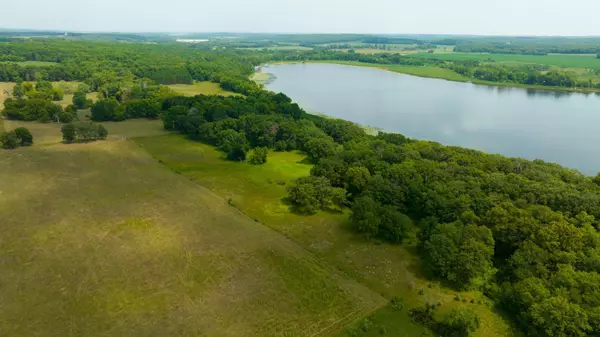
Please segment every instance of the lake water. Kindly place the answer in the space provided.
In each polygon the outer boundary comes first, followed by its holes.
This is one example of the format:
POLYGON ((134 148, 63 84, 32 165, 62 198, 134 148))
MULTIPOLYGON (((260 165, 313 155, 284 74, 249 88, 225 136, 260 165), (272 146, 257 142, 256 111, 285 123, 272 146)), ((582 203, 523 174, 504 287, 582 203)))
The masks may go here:
POLYGON ((269 90, 285 93, 306 110, 352 121, 362 125, 377 127, 389 132, 398 132, 415 139, 430 140, 449 145, 455 145, 513 157, 521 157, 529 159, 541 159, 577 169, 587 174, 596 174, 600 169, 600 96, 595 94, 568 93, 487 86, 416 77, 376 69, 328 64, 286 64, 263 67, 263 71, 273 74, 276 78, 266 85, 269 90))

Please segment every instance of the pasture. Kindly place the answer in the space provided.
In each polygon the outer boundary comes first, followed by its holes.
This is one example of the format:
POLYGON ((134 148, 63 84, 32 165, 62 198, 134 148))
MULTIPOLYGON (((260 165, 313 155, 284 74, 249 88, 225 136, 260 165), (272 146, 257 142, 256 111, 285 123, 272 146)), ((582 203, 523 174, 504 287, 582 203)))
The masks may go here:
MULTIPOLYGON (((327 336, 336 334, 349 323, 384 305, 387 300, 348 277, 284 236, 254 221, 231 206, 219 195, 190 181, 190 176, 176 174, 158 162, 119 130, 141 129, 144 122, 148 123, 146 136, 154 134, 156 123, 139 120, 137 125, 106 126, 112 134, 108 140, 82 144, 63 144, 52 141, 58 125, 48 124, 29 125, 37 139, 44 139, 33 146, 0 152, 0 211, 2 215, 0 243, 0 329, 3 335, 44 336, 327 336)), ((164 141, 177 146, 178 136, 161 136, 138 142, 150 149, 164 141)), ((185 161, 188 154, 176 151, 170 158, 185 161)), ((201 149, 191 149, 196 160, 204 158, 201 149)), ((293 174, 306 174, 306 165, 293 174)), ((289 154, 291 162, 302 156, 289 154)), ((271 168, 283 175, 288 171, 271 168)))
MULTIPOLYGON (((442 314, 459 305, 471 306, 481 318, 482 326, 475 336, 513 336, 511 328, 503 318, 492 310, 491 305, 483 295, 476 292, 458 293, 469 302, 458 302, 453 299, 457 293, 427 280, 419 268, 420 264, 411 244, 403 246, 373 243, 356 234, 349 229, 348 213, 322 212, 313 216, 303 216, 291 213, 283 199, 287 196, 286 187, 299 177, 308 175, 310 167, 301 153, 269 152, 267 165, 256 166, 245 163, 233 163, 225 160, 224 155, 212 146, 188 140, 178 134, 157 137, 137 138, 133 140, 171 169, 210 189, 246 214, 291 239, 326 262, 388 299, 398 295, 404 299, 405 309, 397 312, 386 305, 368 318, 380 328, 385 328, 390 336, 423 336, 424 328, 413 323, 408 315, 408 309, 423 305, 427 302, 442 303, 438 313, 442 314), (424 295, 419 295, 419 289, 424 289, 424 295)), ((364 336, 377 336, 379 330, 374 328, 364 336)), ((358 328, 364 321, 360 319, 355 321, 358 328)))
POLYGON ((412 57, 433 58, 451 61, 456 60, 466 60, 523 63, 543 64, 553 66, 569 68, 579 68, 600 69, 600 59, 596 59, 596 55, 574 55, 562 54, 538 55, 503 54, 471 53, 456 53, 442 53, 436 54, 422 53, 410 55, 412 57))
POLYGON ((180 84, 166 85, 170 88, 178 93, 186 96, 205 95, 214 95, 229 96, 238 95, 238 94, 228 91, 222 89, 217 83, 210 82, 204 81, 206 82, 197 82, 191 85, 185 84, 180 84))

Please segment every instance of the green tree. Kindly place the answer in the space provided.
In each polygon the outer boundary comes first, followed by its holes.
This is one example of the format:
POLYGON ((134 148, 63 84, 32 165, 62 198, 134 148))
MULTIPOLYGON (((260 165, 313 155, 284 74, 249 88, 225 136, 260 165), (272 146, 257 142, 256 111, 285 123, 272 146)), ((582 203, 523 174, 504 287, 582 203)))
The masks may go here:
POLYGON ((379 233, 381 222, 381 217, 379 216, 379 212, 381 205, 379 204, 369 196, 363 196, 354 200, 352 204, 352 208, 351 223, 357 231, 364 233, 369 237, 376 237, 379 233))
POLYGON ((18 99, 22 99, 25 95, 25 91, 21 83, 18 83, 14 86, 13 91, 13 96, 18 99))
POLYGON ((445 278, 461 289, 467 289, 480 286, 493 275, 494 269, 491 261, 494 251, 494 240, 491 232, 488 228, 472 224, 466 225, 458 221, 453 223, 438 225, 433 231, 428 241, 424 244, 426 260, 434 273, 445 278))
POLYGON ((120 105, 116 99, 112 98, 100 100, 93 105, 91 109, 91 119, 94 121, 121 121, 125 119, 124 108, 120 105))
POLYGON ((478 316, 469 308, 460 307, 458 308, 454 308, 438 325, 438 329, 437 329, 441 336, 448 337, 468 337, 480 327, 480 321, 478 316))
POLYGON ((289 199, 293 205, 295 211, 305 214, 313 214, 322 209, 327 209, 340 208, 344 206, 346 202, 345 195, 345 190, 332 187, 330 182, 326 178, 310 176, 298 179, 294 185, 288 188, 289 195, 289 199))
POLYGON ((2 144, 2 148, 5 149, 14 149, 18 147, 19 140, 16 133, 13 131, 9 131, 11 132, 7 132, 0 134, 0 141, 2 144))
POLYGON ((53 87, 51 93, 52 91, 52 100, 55 101, 61 101, 64 97, 64 91, 62 88, 58 87, 53 87))
POLYGON ((319 159, 329 157, 335 153, 336 149, 336 145, 332 139, 328 137, 321 137, 319 138, 313 138, 308 141, 304 146, 307 153, 309 157, 313 162, 317 162, 319 159))
POLYGON ((70 123, 63 125, 61 129, 62 134, 64 142, 70 143, 76 140, 77 135, 76 134, 76 128, 74 124, 73 123, 70 123))
POLYGON ((253 153, 250 157, 250 163, 256 165, 261 165, 266 163, 267 161, 268 149, 264 147, 258 147, 260 148, 255 148, 253 153))
POLYGON ((97 124, 97 135, 98 139, 104 140, 106 139, 108 135, 108 131, 107 130, 103 125, 99 124, 98 126, 97 124))
POLYGON ((582 308, 578 305, 570 302, 564 297, 559 296, 550 298, 538 303, 534 304, 527 313, 531 323, 530 328, 535 336, 546 337, 585 337, 591 331, 588 316, 582 308))
POLYGON ((73 105, 79 109, 83 109, 87 108, 86 104, 87 98, 86 93, 82 91, 78 91, 74 93, 74 94, 72 102, 73 102, 73 105))
POLYGON ((33 137, 29 130, 28 129, 23 127, 20 127, 14 130, 14 131, 16 135, 20 142, 21 147, 22 146, 28 146, 33 144, 33 137))

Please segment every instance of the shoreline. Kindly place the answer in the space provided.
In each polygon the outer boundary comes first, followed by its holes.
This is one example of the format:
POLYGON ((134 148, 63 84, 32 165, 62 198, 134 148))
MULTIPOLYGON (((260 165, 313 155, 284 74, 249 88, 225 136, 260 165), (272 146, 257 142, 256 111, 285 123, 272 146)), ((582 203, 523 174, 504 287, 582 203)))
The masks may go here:
MULTIPOLYGON (((465 83, 469 83, 477 85, 482 85, 506 88, 514 88, 530 90, 555 92, 589 94, 596 94, 600 95, 600 89, 590 88, 570 88, 550 86, 530 85, 513 83, 495 82, 473 79, 465 77, 465 79, 451 78, 440 76, 413 73, 408 66, 405 72, 401 69, 390 69, 394 65, 378 64, 373 64, 363 63, 356 61, 346 61, 322 60, 320 61, 308 61, 304 62, 296 61, 284 61, 267 63, 271 65, 296 64, 333 64, 369 68, 373 68, 385 71, 419 77, 426 78, 439 79, 454 82, 465 83)), ((428 68, 437 69, 443 69, 445 68, 433 67, 418 67, 424 69, 428 68)), ((261 70, 257 73, 263 73, 261 64, 261 70)), ((463 75, 457 74, 458 77, 463 75)))

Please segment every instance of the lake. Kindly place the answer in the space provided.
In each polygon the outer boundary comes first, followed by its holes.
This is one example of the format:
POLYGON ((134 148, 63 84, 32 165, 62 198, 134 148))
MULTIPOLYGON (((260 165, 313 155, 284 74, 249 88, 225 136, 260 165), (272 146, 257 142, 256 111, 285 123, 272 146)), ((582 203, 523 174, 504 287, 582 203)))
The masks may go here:
POLYGON ((284 64, 264 66, 262 72, 272 73, 276 77, 265 86, 270 90, 285 93, 307 111, 316 112, 393 132, 398 132, 415 139, 438 141, 443 144, 460 146, 508 156, 543 160, 578 169, 584 173, 595 175, 600 169, 600 95, 532 90, 471 84, 416 77, 376 69, 330 64, 284 64))

